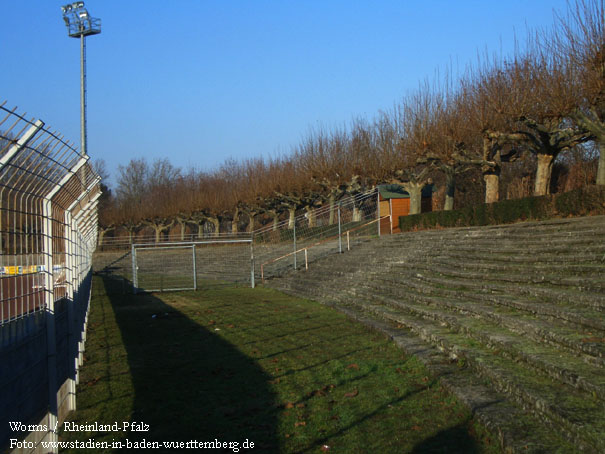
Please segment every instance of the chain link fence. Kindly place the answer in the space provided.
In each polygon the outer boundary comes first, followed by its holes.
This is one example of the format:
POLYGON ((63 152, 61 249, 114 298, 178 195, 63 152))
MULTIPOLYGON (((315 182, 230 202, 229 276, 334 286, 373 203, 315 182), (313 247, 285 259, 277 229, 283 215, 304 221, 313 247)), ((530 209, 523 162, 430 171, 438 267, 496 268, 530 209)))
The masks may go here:
POLYGON ((97 236, 97 202, 100 195, 99 178, 88 163, 88 157, 79 154, 73 146, 39 120, 29 120, 3 102, 0 106, 0 365, 0 420, 0 450, 7 452, 12 438, 35 448, 27 450, 40 453, 39 441, 56 441, 55 428, 75 406, 75 386, 78 380, 78 370, 82 362, 91 285, 91 259, 97 236), (48 431, 27 433, 24 438, 9 430, 8 420, 47 427, 48 431))
POLYGON ((376 189, 364 193, 348 196, 322 207, 312 210, 306 209, 303 213, 291 215, 288 220, 268 226, 256 231, 253 236, 257 276, 262 280, 281 275, 290 270, 308 269, 312 262, 330 254, 345 252, 361 242, 380 235, 378 203, 378 194, 376 189))
MULTIPOLYGON (((114 292, 184 290, 233 283, 253 286, 258 282, 295 270, 307 269, 315 261, 329 254, 344 253, 361 242, 380 235, 380 222, 378 191, 374 189, 367 192, 345 196, 339 200, 315 209, 290 210, 288 219, 271 223, 251 233, 212 233, 206 236, 192 235, 183 236, 186 241, 158 241, 157 237, 132 236, 128 237, 106 238, 94 257, 94 269, 111 277, 114 292)), ((389 215, 382 218, 388 222, 389 215)))
POLYGON ((291 210, 287 220, 271 223, 251 233, 212 233, 206 236, 192 235, 185 236, 186 241, 158 241, 157 237, 134 236, 105 239, 103 245, 94 255, 94 269, 111 277, 112 291, 122 292, 184 290, 234 283, 253 286, 258 282, 295 270, 307 269, 315 261, 329 254, 344 253, 361 242, 380 235, 378 192, 374 189, 365 193, 346 196, 337 201, 315 209, 291 210))
POLYGON ((143 291, 153 292, 185 290, 195 290, 228 283, 237 283, 254 285, 254 276, 251 271, 252 255, 252 242, 251 239, 227 239, 221 240, 156 244, 134 244, 131 249, 132 269, 132 284, 134 292, 143 291))

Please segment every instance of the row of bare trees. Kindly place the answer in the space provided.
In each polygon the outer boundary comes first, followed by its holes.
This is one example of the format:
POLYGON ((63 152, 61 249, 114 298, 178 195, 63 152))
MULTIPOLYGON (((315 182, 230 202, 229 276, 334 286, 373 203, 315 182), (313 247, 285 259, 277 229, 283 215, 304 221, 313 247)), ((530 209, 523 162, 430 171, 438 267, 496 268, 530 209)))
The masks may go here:
POLYGON ((371 120, 359 118, 340 128, 311 129, 289 154, 270 159, 227 160, 219 169, 208 172, 174 168, 167 159, 150 163, 136 158, 120 169, 115 196, 105 202, 101 215, 101 234, 118 225, 131 235, 144 226, 152 228, 157 237, 179 224, 183 236, 188 226, 197 225, 197 233, 216 232, 228 224, 232 233, 245 228, 251 232, 261 222, 274 222, 285 217, 293 223, 294 213, 327 204, 333 206, 337 199, 363 192, 381 183, 400 183, 411 195, 411 213, 419 212, 422 188, 432 180, 443 183, 444 210, 454 209, 458 187, 477 192, 483 186, 485 203, 496 202, 501 194, 520 195, 509 188, 503 192, 500 183, 502 174, 513 174, 512 180, 525 184, 532 178, 534 195, 549 194, 552 184, 553 169, 565 161, 568 154, 595 156, 598 166, 594 183, 605 185, 605 56, 603 0, 579 0, 563 14, 555 17, 555 32, 532 35, 527 39, 526 50, 506 58, 486 57, 457 80, 448 79, 424 84, 389 110, 380 112, 371 120))

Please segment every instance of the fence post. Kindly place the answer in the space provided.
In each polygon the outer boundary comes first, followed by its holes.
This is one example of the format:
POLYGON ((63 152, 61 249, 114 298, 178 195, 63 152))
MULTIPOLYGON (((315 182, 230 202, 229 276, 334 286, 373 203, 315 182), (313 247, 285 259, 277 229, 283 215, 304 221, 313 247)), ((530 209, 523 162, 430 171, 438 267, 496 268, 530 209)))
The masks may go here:
MULTIPOLYGON (((53 247, 52 202, 49 198, 43 200, 43 243, 44 265, 45 269, 44 274, 45 278, 44 287, 46 314, 47 365, 48 381, 48 426, 49 441, 55 442, 58 440, 55 428, 58 422, 57 382, 56 349, 55 307, 54 300, 54 279, 53 247)), ((55 449, 49 452, 59 452, 55 449)))
POLYGON ((297 268, 297 256, 296 252, 297 248, 296 239, 296 219, 294 220, 293 229, 293 247, 294 255, 293 253, 294 258, 293 260, 294 266, 294 270, 298 269, 297 268))
POLYGON ((14 156, 22 150, 27 144, 42 128, 44 124, 41 120, 37 120, 34 124, 31 124, 30 128, 21 136, 17 142, 13 144, 0 160, 0 167, 2 167, 9 163, 14 156))
POLYGON ((132 270, 133 294, 137 294, 138 281, 137 270, 136 249, 134 244, 132 244, 131 248, 132 270))
POLYGON ((338 209, 337 214, 338 212, 338 241, 339 253, 342 253, 342 235, 341 216, 341 206, 340 201, 337 208, 338 209))
MULTIPOLYGON (((255 265, 254 250, 253 246, 254 240, 254 234, 252 234, 250 245, 251 259, 251 288, 255 288, 255 265)), ((261 269, 261 275, 262 273, 262 267, 261 269)))
POLYGON ((193 278, 194 290, 197 290, 197 276, 196 257, 196 251, 195 244, 192 244, 192 250, 193 270, 193 278))
POLYGON ((382 236, 381 235, 381 225, 380 206, 380 193, 378 189, 377 190, 377 223, 378 237, 382 236))
POLYGON ((74 241, 75 243, 74 232, 72 229, 72 216, 70 211, 66 211, 64 215, 65 228, 65 269, 66 297, 68 320, 68 360, 69 373, 68 378, 69 382, 68 386, 69 400, 68 406, 70 411, 76 410, 76 388, 77 360, 77 343, 75 335, 77 318, 75 314, 76 308, 73 271, 75 266, 74 254, 75 250, 74 241))

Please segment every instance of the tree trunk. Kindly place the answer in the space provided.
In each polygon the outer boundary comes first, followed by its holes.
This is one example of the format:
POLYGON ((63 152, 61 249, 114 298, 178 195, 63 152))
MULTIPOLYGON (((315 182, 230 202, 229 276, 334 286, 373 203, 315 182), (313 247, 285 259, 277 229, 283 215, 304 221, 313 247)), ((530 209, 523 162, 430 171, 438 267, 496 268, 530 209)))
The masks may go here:
POLYGON ((425 185, 424 183, 411 183, 406 185, 406 189, 410 196, 410 206, 409 215, 417 214, 421 214, 422 196, 422 190, 425 185))
MULTIPOLYGON (((107 228, 99 228, 97 240, 97 245, 100 249, 103 245, 104 239, 105 234, 114 229, 114 227, 109 227, 107 228)), ((1 252, 1 247, 0 250, 1 252)))
POLYGON ((198 226, 198 230, 197 235, 198 239, 202 239, 204 235, 204 230, 203 225, 204 227, 204 223, 203 221, 200 221, 196 222, 196 224, 198 226))
POLYGON ((289 214, 288 229, 292 229, 294 228, 295 220, 295 208, 288 208, 289 214))
POLYGON ((335 198, 334 194, 331 194, 328 199, 329 203, 329 225, 334 225, 335 223, 335 198))
POLYGON ((594 115, 590 115, 586 112, 578 109, 575 114, 574 119, 581 127, 590 132, 595 139, 595 141, 599 149, 600 156, 599 156, 596 180, 596 185, 605 185, 605 125, 595 110, 590 109, 594 115))
POLYGON ((362 216, 361 211, 355 204, 353 208, 352 221, 355 222, 359 222, 362 220, 362 216))
POLYGON ((185 236, 186 224, 184 221, 178 220, 176 221, 181 225, 180 236, 180 240, 183 241, 185 240, 185 236))
POLYGON ((410 197, 410 204, 409 215, 417 214, 421 213, 422 203, 422 189, 426 186, 426 182, 409 181, 401 183, 401 184, 404 189, 409 193, 410 197))
POLYGON ((128 228, 127 226, 127 230, 129 235, 129 244, 132 245, 134 240, 135 228, 136 227, 132 227, 128 228))
POLYGON ((273 231, 276 231, 278 228, 279 218, 277 213, 274 213, 273 216, 273 231))
POLYGON ((500 175, 496 172, 484 172, 483 176, 485 183, 486 187, 485 192, 485 203, 493 203, 498 202, 499 198, 499 179, 500 175))
POLYGON ((255 223, 255 214, 253 213, 249 213, 249 222, 247 230, 250 233, 254 231, 255 223))
POLYGON ((447 211, 453 210, 454 205, 455 185, 455 175, 448 172, 446 174, 446 186, 445 197, 444 210, 447 211))
POLYGON ((307 211, 306 215, 308 223, 308 227, 310 228, 315 227, 316 222, 314 209, 311 207, 305 207, 306 211, 307 211))
POLYGON ((599 141, 598 144, 600 154, 598 162, 598 167, 596 181, 596 185, 605 185, 605 141, 599 141))
POLYGON ((236 208, 232 221, 231 226, 231 230, 232 234, 236 234, 238 233, 239 213, 240 213, 239 208, 236 208))
POLYGON ((538 164, 536 174, 536 178, 534 192, 534 196, 540 196, 550 194, 550 185, 554 160, 554 156, 550 154, 538 154, 537 157, 538 164))
POLYGON ((155 232, 155 242, 156 244, 160 242, 161 238, 160 238, 162 230, 163 230, 161 226, 153 226, 153 228, 155 232))
POLYGON ((209 218, 210 221, 214 227, 214 236, 219 236, 220 230, 220 222, 218 218, 209 218))

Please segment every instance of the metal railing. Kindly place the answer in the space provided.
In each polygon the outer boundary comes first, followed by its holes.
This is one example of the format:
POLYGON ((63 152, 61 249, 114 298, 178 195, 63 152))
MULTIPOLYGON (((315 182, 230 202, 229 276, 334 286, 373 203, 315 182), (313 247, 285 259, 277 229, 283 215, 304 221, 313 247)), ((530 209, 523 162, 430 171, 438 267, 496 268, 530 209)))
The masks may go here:
MULTIPOLYGON (((8 109, 5 102, 0 105, 0 365, 1 402, 0 413, 2 421, 21 421, 28 424, 42 424, 50 429, 41 438, 48 441, 56 440, 55 426, 75 407, 75 386, 78 380, 78 369, 82 362, 91 283, 91 260, 97 237, 97 203, 100 196, 100 178, 91 167, 86 156, 82 155, 59 134, 49 130, 41 120, 28 120, 14 109, 8 109)), ((7 446, 10 438, 19 438, 5 425, 0 428, 0 450, 7 446)), ((36 442, 40 441, 40 433, 36 433, 36 442)))
POLYGON ((157 236, 118 237, 112 240, 106 239, 95 255, 95 271, 108 273, 122 280, 122 288, 146 290, 190 289, 194 278, 204 279, 208 282, 223 283, 233 282, 254 284, 255 279, 265 280, 299 268, 299 262, 304 259, 305 269, 309 267, 309 263, 329 254, 344 252, 344 243, 347 251, 360 242, 380 235, 380 228, 377 189, 329 202, 318 208, 305 208, 299 211, 291 210, 287 219, 268 224, 252 232, 211 233, 207 235, 180 235, 184 241, 176 241, 166 234, 164 241, 158 241, 157 236), (149 278, 145 280, 145 285, 138 285, 137 267, 140 260, 135 255, 143 245, 148 249, 143 265, 149 278), (189 256, 193 253, 189 245, 197 244, 198 255, 193 263, 189 256), (190 271, 192 264, 196 267, 197 273, 194 277, 190 271), (182 279, 183 285, 168 282, 182 279), (186 249, 174 249, 179 245, 187 245, 186 249), (236 247, 237 243, 249 245, 236 247), (163 246, 172 246, 168 250, 163 246))
MULTIPOLYGON (((281 256, 268 260, 260 265, 261 280, 264 282, 264 269, 265 265, 269 265, 301 253, 304 253, 304 267, 307 271, 309 267, 309 250, 314 247, 320 246, 329 242, 338 241, 338 252, 343 254, 344 250, 343 242, 346 242, 346 250, 350 252, 351 246, 351 238, 355 232, 366 228, 384 219, 389 219, 391 216, 384 216, 382 217, 368 222, 351 229, 341 232, 334 236, 326 238, 281 256)), ((297 265, 294 262, 293 266, 295 270, 297 265)))
POLYGON ((290 216, 288 220, 264 227, 253 233, 255 256, 261 280, 280 275, 291 270, 297 270, 302 267, 299 263, 304 263, 304 269, 308 269, 309 263, 330 254, 344 252, 344 243, 347 250, 360 242, 380 235, 378 213, 378 197, 376 189, 367 192, 345 197, 314 210, 307 210, 297 215, 290 216))

